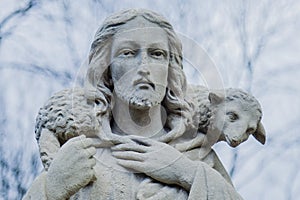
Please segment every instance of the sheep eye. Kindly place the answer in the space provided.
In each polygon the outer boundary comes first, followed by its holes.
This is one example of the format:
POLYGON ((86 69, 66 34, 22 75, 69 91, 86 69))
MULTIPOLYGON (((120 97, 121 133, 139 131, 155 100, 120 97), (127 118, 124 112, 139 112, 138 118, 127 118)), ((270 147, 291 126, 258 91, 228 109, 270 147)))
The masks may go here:
POLYGON ((102 102, 101 101, 96 99, 95 102, 96 105, 98 105, 102 102))
POLYGON ((231 121, 235 121, 239 118, 237 114, 233 112, 227 112, 226 114, 231 121))

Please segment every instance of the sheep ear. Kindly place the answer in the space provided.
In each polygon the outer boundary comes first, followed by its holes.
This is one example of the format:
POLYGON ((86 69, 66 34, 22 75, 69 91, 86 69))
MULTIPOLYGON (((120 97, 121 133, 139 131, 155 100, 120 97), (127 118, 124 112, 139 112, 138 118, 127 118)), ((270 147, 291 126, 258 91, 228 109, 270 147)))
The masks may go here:
POLYGON ((214 105, 222 103, 224 100, 224 96, 221 94, 216 93, 214 92, 210 92, 208 98, 211 104, 216 104, 214 105))
POLYGON ((264 127, 262 123, 260 121, 257 128, 257 129, 253 135, 256 139, 257 140, 262 144, 265 144, 266 139, 266 135, 264 127))

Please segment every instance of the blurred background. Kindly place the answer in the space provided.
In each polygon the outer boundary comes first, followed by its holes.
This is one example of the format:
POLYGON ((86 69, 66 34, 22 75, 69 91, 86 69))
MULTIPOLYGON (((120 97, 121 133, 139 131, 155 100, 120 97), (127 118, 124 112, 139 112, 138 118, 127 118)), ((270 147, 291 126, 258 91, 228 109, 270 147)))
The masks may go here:
MULTIPOLYGON (((300 89, 300 1, 294 0, 224 0, 201 1, 197 0, 150 1, 118 0, 72 0, 0 0, 0 177, 0 200, 21 199, 35 177, 42 171, 42 167, 34 134, 35 118, 39 109, 53 93, 67 87, 82 84, 89 48, 96 30, 108 15, 126 8, 146 8, 162 14, 169 20, 179 34, 191 41, 208 56, 219 74, 223 86, 241 88, 253 94, 261 103, 263 110, 263 121, 267 134, 267 143, 263 146, 252 137, 237 148, 232 148, 224 143, 218 143, 215 148, 226 168, 230 174, 239 193, 247 200, 257 199, 296 200, 300 195, 300 89)), ((194 63, 185 62, 189 83, 204 83, 193 72, 200 68, 194 63)), ((182 46, 187 51, 189 47, 182 46)))

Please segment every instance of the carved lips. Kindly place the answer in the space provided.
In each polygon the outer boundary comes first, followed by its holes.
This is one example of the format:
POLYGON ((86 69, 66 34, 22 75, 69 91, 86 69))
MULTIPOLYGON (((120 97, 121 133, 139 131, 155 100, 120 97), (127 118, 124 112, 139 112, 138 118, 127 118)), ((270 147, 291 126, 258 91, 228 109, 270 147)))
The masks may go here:
POLYGON ((155 90, 155 84, 149 80, 145 78, 140 78, 136 80, 133 82, 134 87, 135 86, 138 86, 140 90, 141 89, 146 89, 153 88, 151 89, 155 90))

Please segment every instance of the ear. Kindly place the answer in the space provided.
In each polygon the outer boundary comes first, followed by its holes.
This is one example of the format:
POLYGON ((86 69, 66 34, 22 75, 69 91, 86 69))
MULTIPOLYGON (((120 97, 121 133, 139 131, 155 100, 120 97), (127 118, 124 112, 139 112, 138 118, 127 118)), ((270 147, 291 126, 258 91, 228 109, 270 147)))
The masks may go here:
POLYGON ((257 129, 253 135, 261 144, 265 144, 266 139, 266 135, 264 127, 262 123, 260 121, 257 128, 257 129))
POLYGON ((224 95, 213 92, 210 92, 208 98, 211 104, 215 104, 214 105, 222 103, 224 100, 224 95))

